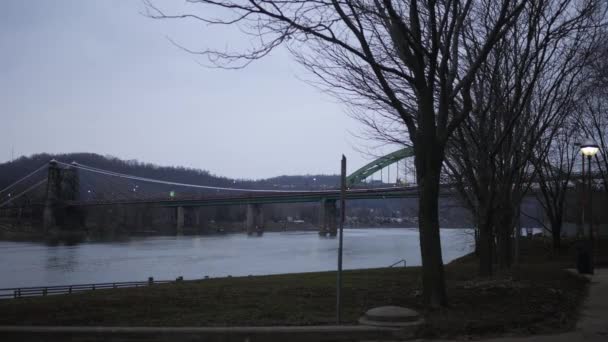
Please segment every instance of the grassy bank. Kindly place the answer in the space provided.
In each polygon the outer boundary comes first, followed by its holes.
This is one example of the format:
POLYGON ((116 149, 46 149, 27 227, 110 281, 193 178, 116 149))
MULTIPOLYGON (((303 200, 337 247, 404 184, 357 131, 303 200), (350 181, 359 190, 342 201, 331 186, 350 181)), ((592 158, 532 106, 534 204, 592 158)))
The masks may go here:
MULTIPOLYGON (((213 279, 130 289, 102 290, 80 294, 0 301, 0 325, 104 325, 135 326, 212 326, 235 325, 296 325, 333 324, 335 315, 335 272, 213 279)), ((493 335, 505 333, 524 334, 563 331, 572 328, 575 322, 579 305, 586 291, 586 280, 563 271, 563 265, 555 263, 539 263, 525 264, 516 270, 498 275, 491 279, 476 278, 475 258, 468 257, 447 266, 446 273, 450 303, 450 308, 425 313, 427 324, 423 332, 425 336, 493 335)), ((353 325, 366 309, 383 305, 400 305, 423 311, 419 268, 385 268, 344 272, 344 320, 353 325)))

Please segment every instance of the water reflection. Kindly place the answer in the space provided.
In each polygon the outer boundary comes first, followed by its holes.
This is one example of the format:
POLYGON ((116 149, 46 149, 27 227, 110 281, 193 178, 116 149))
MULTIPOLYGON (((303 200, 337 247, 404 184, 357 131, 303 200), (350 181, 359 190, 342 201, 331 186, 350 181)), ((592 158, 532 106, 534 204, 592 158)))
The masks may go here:
MULTIPOLYGON (((238 276, 335 270, 338 239, 321 237, 314 231, 306 232, 267 232, 261 237, 238 234, 229 234, 210 236, 190 236, 140 237, 114 242, 87 242, 75 245, 14 242, 0 242, 0 287, 10 287, 143 280, 150 276, 156 279, 174 279, 180 275, 188 279, 197 279, 206 276, 238 276)), ((344 269, 385 267, 405 258, 408 266, 420 265, 419 238, 417 229, 345 229, 344 254, 344 269)), ((473 235, 466 230, 445 229, 441 231, 443 256, 446 262, 470 252, 473 246, 473 235)))
POLYGON ((78 252, 79 246, 78 245, 74 246, 70 246, 63 248, 47 248, 46 269, 49 270, 53 270, 55 269, 60 272, 65 273, 74 272, 78 264, 78 252))

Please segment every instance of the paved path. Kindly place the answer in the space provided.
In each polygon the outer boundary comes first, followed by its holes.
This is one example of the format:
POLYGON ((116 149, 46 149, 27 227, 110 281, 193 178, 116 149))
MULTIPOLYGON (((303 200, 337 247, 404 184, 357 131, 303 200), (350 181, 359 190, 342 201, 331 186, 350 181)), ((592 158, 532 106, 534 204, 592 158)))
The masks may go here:
POLYGON ((595 274, 591 279, 589 294, 583 306, 580 319, 574 332, 555 335, 547 335, 523 337, 509 337, 485 340, 485 342, 571 342, 588 341, 592 342, 601 341, 608 342, 608 269, 595 269, 595 274))
POLYGON ((594 341, 599 340, 608 341, 608 269, 595 269, 595 274, 592 278, 588 297, 585 302, 582 312, 582 316, 577 325, 577 330, 582 336, 584 341, 594 341))

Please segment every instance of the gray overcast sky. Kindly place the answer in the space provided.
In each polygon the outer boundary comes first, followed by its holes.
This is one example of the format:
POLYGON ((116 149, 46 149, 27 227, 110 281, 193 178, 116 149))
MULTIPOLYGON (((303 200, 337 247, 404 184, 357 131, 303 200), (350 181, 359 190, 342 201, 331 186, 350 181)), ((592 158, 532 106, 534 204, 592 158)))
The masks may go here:
MULTIPOLYGON (((0 15, 0 163, 10 159, 12 145, 17 156, 43 152, 92 152, 165 165, 179 165, 206 169, 218 175, 241 178, 260 178, 285 174, 338 173, 341 152, 349 157, 349 171, 366 163, 366 158, 352 147, 364 143, 348 132, 361 132, 361 126, 346 115, 342 105, 299 79, 307 77, 285 51, 280 51, 241 70, 219 70, 198 66, 196 57, 173 46, 165 37, 170 37, 191 48, 244 46, 248 41, 231 30, 210 30, 198 24, 175 21, 156 21, 142 16, 143 4, 137 0, 81 0, 43 1, 3 0, 0 15)), ((189 8, 181 1, 171 3, 176 10, 189 8)), ((166 9, 170 2, 157 0, 156 4, 166 9)))

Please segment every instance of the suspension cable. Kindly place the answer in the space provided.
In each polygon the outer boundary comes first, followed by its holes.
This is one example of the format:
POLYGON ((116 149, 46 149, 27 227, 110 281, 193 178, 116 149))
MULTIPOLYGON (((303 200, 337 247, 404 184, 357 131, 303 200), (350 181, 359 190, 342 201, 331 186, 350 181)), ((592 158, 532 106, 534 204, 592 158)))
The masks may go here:
POLYGON ((15 196, 10 196, 12 197, 8 200, 0 204, 0 207, 2 207, 14 200, 18 199, 19 198, 35 188, 48 181, 46 180, 48 179, 44 179, 39 182, 33 185, 22 192, 15 196))
POLYGON ((20 179, 9 185, 3 189, 0 190, 0 193, 4 192, 9 189, 25 180, 46 167, 47 167, 48 163, 44 163, 42 166, 25 176, 20 179))
MULTIPOLYGON (((60 164, 78 168, 86 171, 95 172, 101 174, 119 177, 129 179, 161 184, 187 187, 205 189, 229 191, 252 192, 290 193, 294 190, 280 190, 258 189, 231 188, 225 187, 208 186, 184 183, 167 181, 160 180, 149 178, 130 175, 101 169, 78 163, 66 164, 68 163, 58 162, 60 164)), ((298 192, 330 192, 334 190, 318 190, 314 191, 310 190, 298 190, 298 192)))

